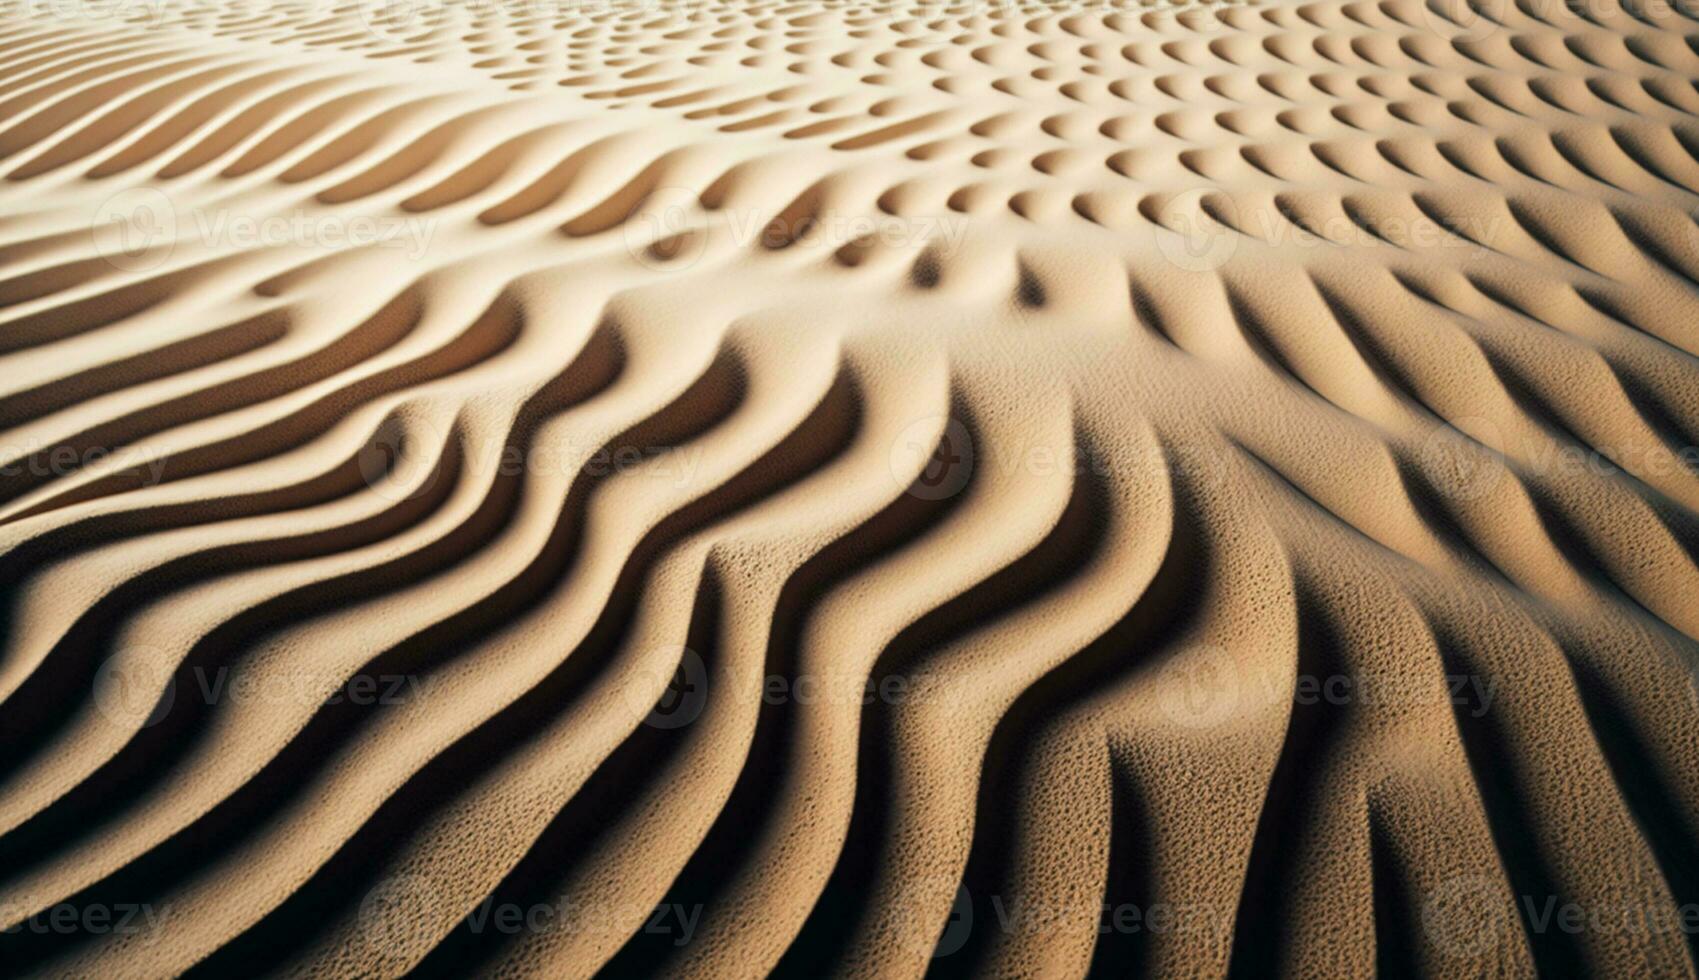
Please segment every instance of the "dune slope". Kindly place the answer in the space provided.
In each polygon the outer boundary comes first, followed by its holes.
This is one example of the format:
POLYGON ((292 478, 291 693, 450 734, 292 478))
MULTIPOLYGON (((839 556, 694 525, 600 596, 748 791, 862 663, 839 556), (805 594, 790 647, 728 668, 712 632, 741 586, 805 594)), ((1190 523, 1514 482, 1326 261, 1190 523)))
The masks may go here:
POLYGON ((0 25, 0 971, 37 976, 602 976, 1695 975, 1699 908, 1699 12, 1644 0, 882 3, 835 0, 622 3, 20 0, 0 25))

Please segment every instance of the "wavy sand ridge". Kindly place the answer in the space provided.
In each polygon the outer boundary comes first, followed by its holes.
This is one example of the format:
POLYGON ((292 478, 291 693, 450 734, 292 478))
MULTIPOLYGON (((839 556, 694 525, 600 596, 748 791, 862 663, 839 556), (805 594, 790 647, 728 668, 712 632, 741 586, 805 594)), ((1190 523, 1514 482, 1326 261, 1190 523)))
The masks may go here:
POLYGON ((180 974, 749 976, 1364 973, 1693 975, 1699 919, 1699 223, 1699 16, 1678 5, 1372 2, 901 6, 820 2, 697 5, 17 5, 0 32, 0 739, 0 963, 8 973, 154 977, 180 974))

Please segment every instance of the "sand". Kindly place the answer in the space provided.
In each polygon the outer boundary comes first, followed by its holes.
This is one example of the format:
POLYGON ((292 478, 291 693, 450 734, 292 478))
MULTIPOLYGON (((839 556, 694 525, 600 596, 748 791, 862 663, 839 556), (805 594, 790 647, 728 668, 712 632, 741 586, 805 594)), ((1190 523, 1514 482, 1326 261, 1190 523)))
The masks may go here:
POLYGON ((0 973, 49 976, 1022 976, 1694 976, 1699 911, 1699 10, 1658 0, 754 2, 12 0, 0 28, 0 973))

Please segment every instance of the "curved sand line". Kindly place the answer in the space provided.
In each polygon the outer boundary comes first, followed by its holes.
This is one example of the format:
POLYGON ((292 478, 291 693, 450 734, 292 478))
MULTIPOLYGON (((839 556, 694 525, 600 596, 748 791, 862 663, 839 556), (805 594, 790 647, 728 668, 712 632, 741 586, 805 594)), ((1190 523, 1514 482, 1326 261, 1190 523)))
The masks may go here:
POLYGON ((917 5, 912 4, 17 4, 0 31, 0 821, 0 966, 10 975, 615 976, 1695 974, 1699 927, 1699 15, 1681 5, 1387 1, 917 5))

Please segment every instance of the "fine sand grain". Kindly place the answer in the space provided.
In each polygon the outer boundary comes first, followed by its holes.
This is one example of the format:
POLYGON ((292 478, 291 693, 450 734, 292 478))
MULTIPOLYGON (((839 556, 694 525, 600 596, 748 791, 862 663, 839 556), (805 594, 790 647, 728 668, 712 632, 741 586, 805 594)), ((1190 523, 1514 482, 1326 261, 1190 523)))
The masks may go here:
POLYGON ((861 1, 857 0, 11 0, 0 19, 0 974, 58 976, 1017 977, 1694 975, 1699 920, 1699 11, 1678 0, 861 1))

